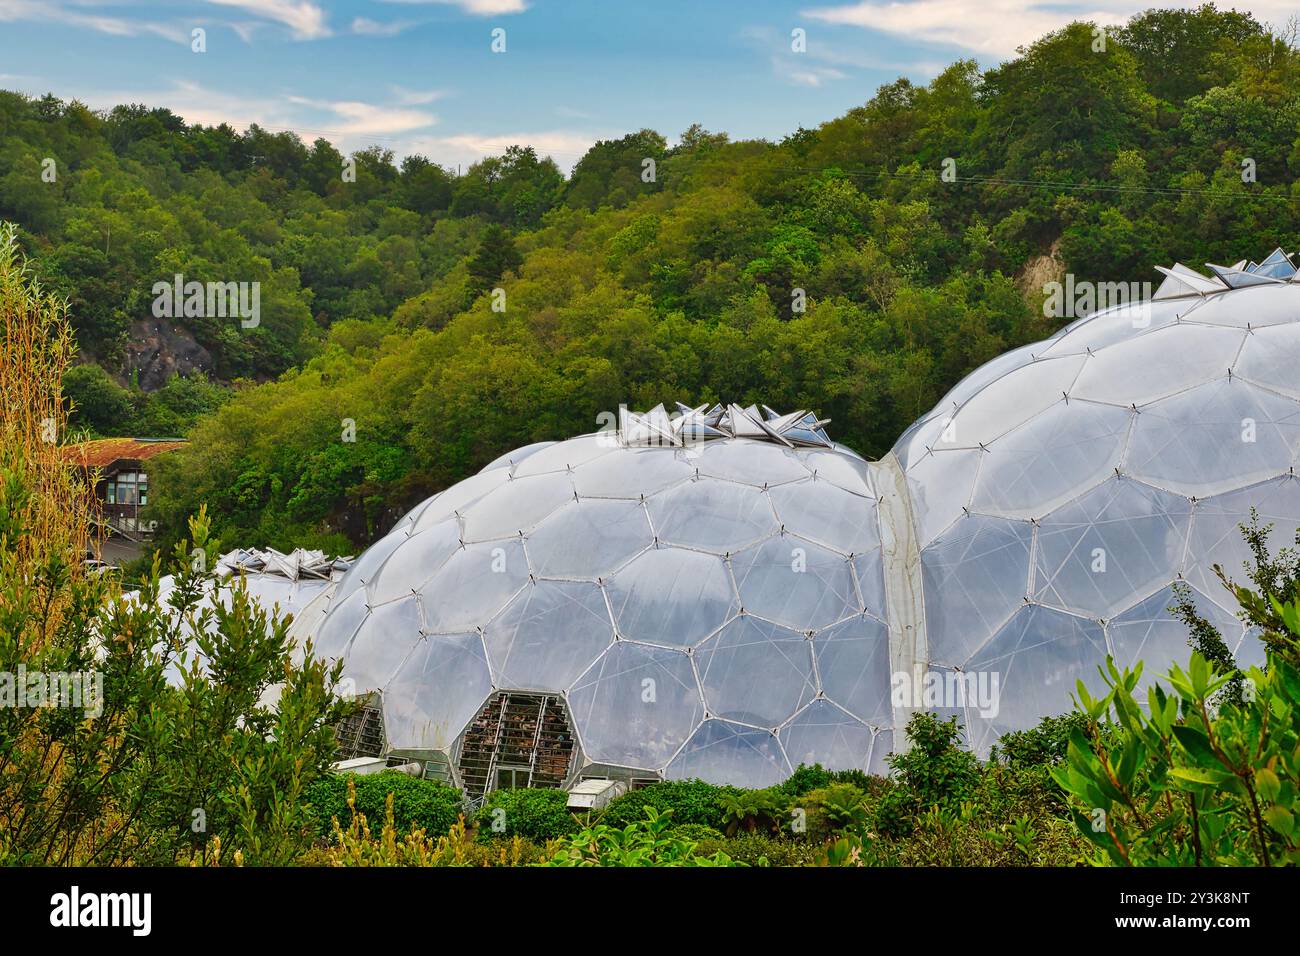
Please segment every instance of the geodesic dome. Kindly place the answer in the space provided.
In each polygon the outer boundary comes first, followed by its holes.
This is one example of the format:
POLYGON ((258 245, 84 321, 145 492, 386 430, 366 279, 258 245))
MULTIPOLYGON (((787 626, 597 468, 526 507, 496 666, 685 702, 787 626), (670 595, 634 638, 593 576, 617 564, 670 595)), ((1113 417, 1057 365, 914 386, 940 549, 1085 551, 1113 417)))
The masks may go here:
POLYGON ((1259 265, 1213 266, 1208 277, 1176 264, 1152 299, 1081 319, 1046 341, 1008 353, 971 374, 898 442, 893 453, 906 478, 922 576, 922 621, 915 653, 933 669, 997 673, 1001 704, 995 717, 958 707, 973 748, 984 752, 1002 734, 1068 709, 1077 678, 1098 688, 1097 668, 1109 653, 1125 667, 1144 660, 1144 682, 1188 656, 1187 628, 1169 612, 1176 581, 1190 587, 1199 612, 1216 625, 1240 657, 1263 660, 1258 640, 1244 638, 1234 602, 1211 570, 1216 563, 1240 580, 1248 551, 1238 528, 1256 507, 1263 523, 1274 523, 1273 546, 1292 544, 1300 515, 1300 487, 1294 473, 1300 436, 1300 290, 1291 261, 1280 249, 1259 265))
POLYGON ((1070 709, 1076 678, 1098 685, 1097 668, 1110 653, 1123 665, 1143 658, 1148 677, 1187 655, 1186 630, 1168 611, 1178 581, 1242 655, 1253 650, 1210 566, 1239 571, 1247 552, 1237 527, 1255 506, 1285 544, 1300 523, 1300 490, 1293 469, 1300 440, 1300 293, 1289 259, 1279 251, 1260 265, 1241 263, 1206 277, 1176 265, 1151 302, 1090 315, 1047 341, 1001 356, 970 375, 876 463, 832 442, 813 415, 731 406, 621 415, 617 431, 521 448, 420 505, 361 557, 322 605, 323 620, 311 629, 318 653, 341 657, 357 692, 375 691, 390 753, 418 757, 476 794, 497 786, 564 782, 585 775, 706 779, 756 787, 775 783, 800 763, 878 771, 908 715, 917 708, 961 715, 971 747, 984 753, 1000 734, 1070 709), (934 675, 960 691, 988 678, 993 701, 916 694, 934 675))

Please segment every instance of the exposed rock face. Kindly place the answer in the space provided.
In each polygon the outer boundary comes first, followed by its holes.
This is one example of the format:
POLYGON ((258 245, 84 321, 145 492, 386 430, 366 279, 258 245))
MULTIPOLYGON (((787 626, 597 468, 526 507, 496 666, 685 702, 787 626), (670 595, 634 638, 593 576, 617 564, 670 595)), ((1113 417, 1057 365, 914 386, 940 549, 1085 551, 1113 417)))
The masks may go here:
POLYGON ((140 387, 146 391, 158 390, 175 372, 185 376, 200 370, 211 375, 214 365, 211 354, 186 330, 175 326, 167 319, 148 318, 134 322, 130 329, 128 342, 125 347, 124 374, 129 377, 132 372, 138 372, 140 387))

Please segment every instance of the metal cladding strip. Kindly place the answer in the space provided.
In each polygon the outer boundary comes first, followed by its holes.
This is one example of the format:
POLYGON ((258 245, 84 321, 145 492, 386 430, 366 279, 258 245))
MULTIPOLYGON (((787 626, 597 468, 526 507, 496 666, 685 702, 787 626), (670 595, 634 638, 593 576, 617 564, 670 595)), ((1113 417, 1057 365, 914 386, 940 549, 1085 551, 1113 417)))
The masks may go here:
POLYGON ((912 513, 912 504, 904 472, 893 451, 870 465, 874 487, 878 490, 884 578, 888 620, 891 698, 894 727, 894 751, 903 752, 909 747, 904 730, 912 713, 923 708, 916 706, 916 695, 923 686, 928 662, 928 643, 925 625, 920 554, 912 513), (911 693, 900 695, 896 687, 902 681, 909 681, 902 689, 911 693))

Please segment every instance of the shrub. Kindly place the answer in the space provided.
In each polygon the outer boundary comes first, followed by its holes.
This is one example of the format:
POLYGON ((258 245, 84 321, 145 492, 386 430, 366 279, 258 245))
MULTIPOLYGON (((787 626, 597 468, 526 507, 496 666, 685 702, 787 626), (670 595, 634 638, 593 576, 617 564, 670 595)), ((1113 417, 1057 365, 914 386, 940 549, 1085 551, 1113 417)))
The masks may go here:
POLYGON ((909 835, 919 815, 931 807, 953 807, 973 796, 980 781, 980 761, 959 744, 960 727, 955 717, 945 721, 928 712, 913 713, 905 731, 912 747, 906 752, 890 754, 887 759, 894 776, 892 784, 881 793, 873 815, 873 827, 881 834, 897 838, 909 835))
POLYGON ((478 839, 483 842, 519 836, 539 843, 573 834, 580 826, 567 809, 567 795, 563 790, 521 788, 492 791, 477 815, 478 839))
POLYGON ((760 790, 743 790, 721 794, 719 798, 723 813, 722 818, 724 832, 730 837, 740 830, 751 833, 760 831, 779 832, 785 822, 787 812, 790 808, 790 798, 776 787, 760 790))
POLYGON ((447 833, 462 811, 461 792, 440 781, 419 779, 393 770, 370 775, 330 774, 309 787, 306 796, 316 815, 319 833, 326 836, 333 832, 332 820, 336 818, 341 822, 351 820, 347 802, 350 783, 355 789, 356 811, 375 821, 383 819, 388 798, 392 797, 394 823, 399 833, 405 834, 418 827, 433 837, 447 833))
POLYGON ((1086 729, 1087 716, 1078 712, 1046 717, 1034 727, 1027 730, 1011 732, 1003 735, 991 752, 990 759, 999 761, 1012 768, 1016 769, 1057 764, 1065 757, 1070 737, 1074 731, 1086 729))
POLYGON ((833 775, 818 764, 810 766, 801 763, 790 777, 778 788, 790 797, 799 798, 812 791, 828 786, 833 780, 833 775))
POLYGON ((675 836, 685 839, 696 841, 723 839, 723 834, 714 828, 701 824, 687 823, 689 824, 673 824, 672 829, 675 836))
POLYGON ((698 780, 659 782, 625 794, 611 801, 600 818, 600 823, 613 827, 622 827, 645 819, 645 808, 652 807, 661 813, 671 811, 674 825, 679 827, 685 824, 698 824, 721 830, 723 826, 723 816, 720 799, 723 794, 737 792, 733 788, 721 787, 698 780))
POLYGON ((746 833, 730 838, 700 840, 695 853, 704 855, 718 853, 723 853, 738 863, 754 866, 790 867, 811 865, 817 858, 819 848, 810 842, 784 839, 761 833, 746 833))
POLYGON ((645 820, 619 828, 601 824, 583 829, 563 842, 545 865, 560 867, 623 866, 695 867, 700 866, 738 866, 746 864, 735 862, 725 852, 715 851, 709 855, 702 854, 694 841, 683 838, 672 826, 672 810, 661 814, 653 807, 645 807, 645 820))

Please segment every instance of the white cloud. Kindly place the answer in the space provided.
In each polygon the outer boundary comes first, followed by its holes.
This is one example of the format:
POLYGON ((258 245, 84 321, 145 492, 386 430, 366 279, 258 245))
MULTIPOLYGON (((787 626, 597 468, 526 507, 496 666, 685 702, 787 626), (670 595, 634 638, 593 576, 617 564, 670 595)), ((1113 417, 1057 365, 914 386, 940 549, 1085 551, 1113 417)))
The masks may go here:
POLYGON ((133 20, 87 12, 46 0, 0 0, 0 22, 25 22, 53 23, 84 28, 113 36, 129 37, 150 34, 160 36, 171 41, 188 44, 190 39, 188 30, 178 25, 154 21, 133 20))
POLYGON ((351 32, 358 35, 387 37, 397 35, 415 24, 411 21, 401 20, 382 22, 359 16, 352 21, 351 32))
POLYGON ((307 107, 328 114, 327 120, 333 128, 328 131, 344 137, 357 136, 387 137, 397 133, 409 132, 434 125, 437 121, 436 116, 422 111, 399 107, 387 107, 359 101, 325 101, 290 95, 287 100, 293 104, 307 107))
POLYGON ((447 91, 437 89, 425 90, 413 90, 397 85, 390 85, 390 89, 399 104, 405 106, 426 105, 447 96, 447 91))
POLYGON ((382 2, 413 5, 420 4, 454 5, 460 8, 466 13, 477 16, 490 16, 523 13, 528 9, 527 0, 382 0, 382 2))
MULTIPOLYGON (((1120 23, 1152 6, 1149 0, 1093 0, 1084 4, 1050 0, 862 0, 847 5, 818 7, 802 11, 802 15, 824 23, 854 26, 911 39, 955 46, 991 57, 1012 57, 1018 47, 1028 45, 1043 35, 1076 20, 1093 21, 1103 25, 1120 23)), ((1295 11, 1289 0, 1267 0, 1243 7, 1262 21, 1282 24, 1295 11)))
POLYGON ((295 38, 306 40, 323 38, 332 35, 326 20, 325 11, 317 4, 308 0, 207 0, 216 5, 239 8, 264 19, 280 23, 288 27, 295 38))

